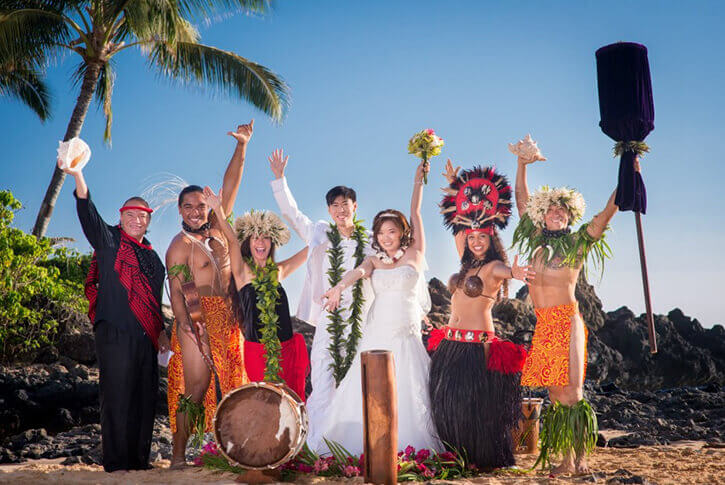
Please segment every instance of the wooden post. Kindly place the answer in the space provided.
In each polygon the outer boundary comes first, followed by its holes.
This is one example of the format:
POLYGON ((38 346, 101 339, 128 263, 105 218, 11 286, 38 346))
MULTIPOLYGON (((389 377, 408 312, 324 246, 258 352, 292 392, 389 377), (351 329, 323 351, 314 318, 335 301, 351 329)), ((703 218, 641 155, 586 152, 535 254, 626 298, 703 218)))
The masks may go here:
POLYGON ((658 351, 652 310, 649 284, 647 268, 643 233, 641 219, 641 215, 639 212, 635 212, 636 229, 639 249, 641 268, 646 309, 646 319, 648 327, 649 344, 651 353, 654 354, 658 351))
POLYGON ((363 403, 364 441, 364 479, 366 483, 383 484, 388 485, 397 483, 398 420, 396 378, 392 351, 370 350, 361 353, 361 370, 363 403))

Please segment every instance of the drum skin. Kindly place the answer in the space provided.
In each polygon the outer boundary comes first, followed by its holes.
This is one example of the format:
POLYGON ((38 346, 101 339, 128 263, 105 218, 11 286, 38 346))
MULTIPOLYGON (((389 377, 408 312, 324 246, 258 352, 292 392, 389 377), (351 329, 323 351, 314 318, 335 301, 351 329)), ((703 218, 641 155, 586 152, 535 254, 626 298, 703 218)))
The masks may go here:
POLYGON ((257 470, 274 469, 296 456, 301 450, 306 440, 308 427, 307 411, 300 397, 286 385, 266 382, 252 382, 229 392, 218 405, 214 420, 214 434, 221 453, 231 462, 246 469, 257 470))

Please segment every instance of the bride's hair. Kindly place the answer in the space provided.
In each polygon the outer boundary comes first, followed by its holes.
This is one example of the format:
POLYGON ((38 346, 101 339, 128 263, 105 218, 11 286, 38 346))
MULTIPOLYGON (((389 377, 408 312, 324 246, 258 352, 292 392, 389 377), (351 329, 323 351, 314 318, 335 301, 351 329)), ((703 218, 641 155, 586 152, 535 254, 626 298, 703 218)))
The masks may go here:
POLYGON ((373 220, 373 240, 371 244, 372 248, 378 251, 383 251, 377 241, 377 237, 384 222, 389 221, 395 224, 401 232, 400 246, 410 246, 413 241, 411 227, 403 213, 394 209, 386 209, 378 213, 373 220))
MULTIPOLYGON (((505 249, 496 230, 493 235, 489 235, 489 246, 484 256, 483 261, 484 265, 492 261, 500 261, 508 266, 509 264, 505 249)), ((465 275, 472 266, 476 258, 468 246, 468 242, 466 237, 465 244, 465 248, 461 260, 461 264, 460 275, 465 275)), ((497 296, 497 300, 504 298, 508 298, 509 292, 509 282, 506 278, 499 289, 497 296)))

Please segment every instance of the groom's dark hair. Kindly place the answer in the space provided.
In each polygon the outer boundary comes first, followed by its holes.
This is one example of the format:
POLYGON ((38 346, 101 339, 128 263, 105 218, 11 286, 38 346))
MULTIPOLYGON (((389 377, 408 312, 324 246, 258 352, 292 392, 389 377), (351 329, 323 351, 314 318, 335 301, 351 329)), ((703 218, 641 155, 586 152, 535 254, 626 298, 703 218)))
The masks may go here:
POLYGON ((341 196, 345 199, 349 199, 353 202, 356 202, 356 192, 351 188, 344 186, 336 186, 329 190, 325 196, 327 205, 328 207, 332 205, 337 197, 341 196))

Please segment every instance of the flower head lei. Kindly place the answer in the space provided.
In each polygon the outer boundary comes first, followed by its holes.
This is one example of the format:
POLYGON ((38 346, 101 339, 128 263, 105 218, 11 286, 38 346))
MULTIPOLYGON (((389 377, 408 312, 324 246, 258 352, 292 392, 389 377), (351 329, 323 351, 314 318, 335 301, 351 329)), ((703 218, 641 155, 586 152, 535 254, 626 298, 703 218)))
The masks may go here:
POLYGON ((572 189, 565 187, 554 188, 552 189, 547 186, 543 186, 529 198, 526 209, 526 213, 537 228, 545 228, 545 215, 549 208, 553 205, 565 208, 569 214, 569 226, 573 225, 577 222, 584 216, 586 204, 582 195, 578 192, 572 189))
POLYGON ((234 227, 239 240, 243 241, 252 236, 263 237, 269 237, 275 246, 279 247, 287 243, 290 239, 291 235, 289 230, 282 220, 274 212, 262 210, 260 211, 251 210, 235 220, 234 227))

